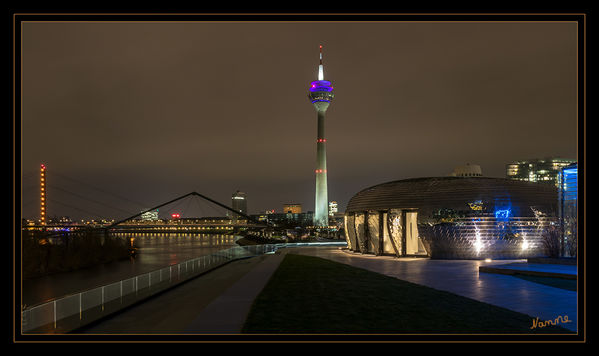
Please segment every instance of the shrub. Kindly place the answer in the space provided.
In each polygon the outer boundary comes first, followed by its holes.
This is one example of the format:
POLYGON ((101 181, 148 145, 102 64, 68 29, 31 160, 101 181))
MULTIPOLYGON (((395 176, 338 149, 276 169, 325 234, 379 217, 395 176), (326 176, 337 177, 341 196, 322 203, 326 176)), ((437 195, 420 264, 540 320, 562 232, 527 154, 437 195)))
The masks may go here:
POLYGON ((559 257, 560 253, 561 241, 561 233, 560 229, 556 226, 549 226, 542 234, 542 239, 543 245, 545 249, 546 254, 550 257, 555 258, 559 257))

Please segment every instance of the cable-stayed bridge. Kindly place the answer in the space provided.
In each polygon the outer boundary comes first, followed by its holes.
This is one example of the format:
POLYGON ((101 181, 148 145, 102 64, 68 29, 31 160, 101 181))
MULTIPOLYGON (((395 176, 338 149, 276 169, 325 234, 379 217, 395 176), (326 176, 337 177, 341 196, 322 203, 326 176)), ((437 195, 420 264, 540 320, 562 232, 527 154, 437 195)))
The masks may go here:
POLYGON ((51 170, 44 175, 50 178, 44 180, 46 193, 31 199, 31 192, 37 192, 40 184, 36 179, 36 172, 30 172, 22 176, 22 190, 30 196, 29 201, 23 201, 22 207, 31 209, 34 204, 39 204, 41 199, 46 199, 48 207, 47 216, 52 214, 56 217, 43 224, 39 221, 24 223, 23 229, 67 232, 85 229, 96 229, 108 232, 149 232, 180 233, 232 233, 241 229, 259 232, 269 226, 267 222, 259 221, 242 212, 195 191, 174 198, 147 208, 150 204, 139 202, 78 179, 51 170), (89 217, 78 221, 61 218, 73 213, 89 217), (151 218, 147 218, 147 213, 153 213, 151 218), (55 214, 58 210, 62 214, 55 214), (157 217, 160 211, 161 218, 157 217))

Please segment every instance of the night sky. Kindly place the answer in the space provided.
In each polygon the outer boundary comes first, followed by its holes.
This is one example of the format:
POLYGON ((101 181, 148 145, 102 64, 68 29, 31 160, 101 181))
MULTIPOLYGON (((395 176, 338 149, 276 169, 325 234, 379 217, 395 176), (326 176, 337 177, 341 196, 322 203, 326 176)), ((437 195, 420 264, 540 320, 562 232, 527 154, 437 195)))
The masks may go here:
POLYGON ((537 23, 318 22, 220 23, 216 22, 168 23, 26 23, 22 26, 22 185, 23 217, 39 219, 39 195, 38 169, 42 162, 48 167, 49 200, 48 216, 90 217, 89 213, 113 218, 124 217, 194 190, 229 205, 233 191, 247 192, 249 214, 272 209, 281 212, 283 203, 302 203, 304 211, 314 210, 316 147, 316 112, 307 97, 308 85, 317 77, 318 45, 324 46, 325 79, 333 82, 336 98, 328 109, 326 127, 329 200, 336 200, 342 212, 353 195, 366 187, 392 180, 450 174, 454 167, 468 163, 481 165, 484 176, 505 177, 505 164, 515 160, 549 157, 577 158, 577 25, 573 22, 537 23))

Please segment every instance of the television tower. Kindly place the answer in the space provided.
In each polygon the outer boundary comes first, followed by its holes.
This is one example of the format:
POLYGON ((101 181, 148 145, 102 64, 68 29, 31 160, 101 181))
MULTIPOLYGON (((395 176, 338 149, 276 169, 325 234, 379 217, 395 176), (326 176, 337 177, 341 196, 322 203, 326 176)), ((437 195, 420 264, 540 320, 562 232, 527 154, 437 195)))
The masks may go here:
POLYGON ((315 172, 316 176, 315 209, 313 222, 316 227, 328 227, 328 201, 327 178, 326 157, 325 116, 326 111, 330 103, 334 97, 332 83, 324 80, 324 74, 322 50, 322 45, 320 45, 320 63, 318 69, 318 80, 312 82, 308 93, 308 97, 316 109, 318 121, 317 128, 317 163, 315 172))

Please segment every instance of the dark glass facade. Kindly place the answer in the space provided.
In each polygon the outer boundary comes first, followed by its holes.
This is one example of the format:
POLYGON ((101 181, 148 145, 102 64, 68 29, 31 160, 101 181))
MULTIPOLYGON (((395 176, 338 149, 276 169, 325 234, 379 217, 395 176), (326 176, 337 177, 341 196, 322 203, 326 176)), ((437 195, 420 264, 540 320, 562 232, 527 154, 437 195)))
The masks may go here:
POLYGON ((382 184, 362 190, 349 200, 345 215, 346 239, 351 250, 368 253, 403 256, 410 255, 427 255, 433 258, 477 259, 520 258, 545 256, 542 234, 546 228, 557 223, 557 190, 555 186, 501 178, 473 177, 433 177, 401 180, 382 184))
POLYGON ((562 230, 562 255, 573 257, 577 255, 577 250, 578 194, 578 168, 577 163, 563 168, 560 172, 558 182, 558 202, 559 214, 562 230))

